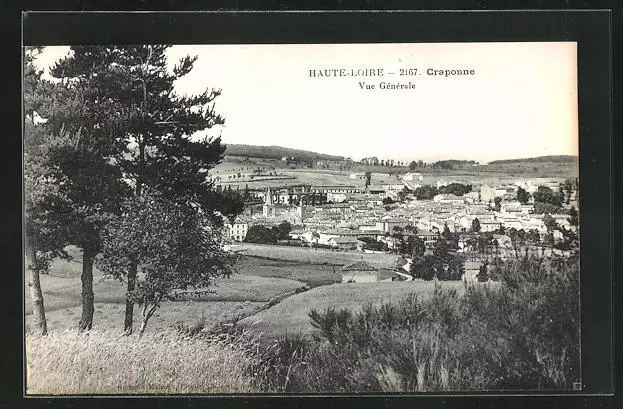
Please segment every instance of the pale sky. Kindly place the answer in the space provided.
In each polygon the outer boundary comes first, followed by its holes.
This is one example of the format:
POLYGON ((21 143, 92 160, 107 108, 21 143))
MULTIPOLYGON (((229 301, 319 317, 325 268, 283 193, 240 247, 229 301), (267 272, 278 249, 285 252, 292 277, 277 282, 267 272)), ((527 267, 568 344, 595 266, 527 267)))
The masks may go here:
MULTIPOLYGON (((481 162, 500 159, 567 154, 578 155, 576 42, 552 42, 548 43, 473 43, 405 44, 271 45, 208 45, 174 46, 169 50, 170 63, 187 54, 199 56, 192 72, 175 84, 179 93, 197 93, 208 87, 221 88, 224 92, 216 100, 216 111, 225 116, 225 126, 210 132, 222 135, 223 142, 262 145, 276 145, 350 157, 356 160, 374 155, 380 159, 409 160, 471 159, 481 162), (338 77, 310 78, 309 70, 332 68, 356 69, 363 68, 383 68, 385 76, 368 78, 338 77), (474 69, 474 76, 427 76, 429 69, 474 69), (378 89, 381 81, 388 83, 415 83, 415 89, 405 90, 378 89), (419 76, 398 76, 400 68, 417 68, 419 76), (375 90, 361 90, 359 81, 377 85, 375 90)), ((69 47, 47 47, 37 63, 44 68, 67 52, 69 47)))

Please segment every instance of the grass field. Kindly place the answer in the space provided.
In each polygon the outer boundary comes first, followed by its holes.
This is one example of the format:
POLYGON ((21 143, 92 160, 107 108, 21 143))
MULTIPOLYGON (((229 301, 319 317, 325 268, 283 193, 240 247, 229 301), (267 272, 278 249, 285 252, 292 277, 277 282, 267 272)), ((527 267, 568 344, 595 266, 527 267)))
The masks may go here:
MULTIPOLYGON (((365 181, 358 179, 350 179, 349 175, 354 172, 348 171, 313 169, 294 169, 292 170, 284 170, 283 173, 297 178, 302 183, 316 185, 350 185, 358 187, 363 190, 365 187, 365 181)), ((372 173, 371 182, 373 184, 382 184, 397 183, 398 179, 394 177, 390 177, 388 173, 379 173, 376 172, 372 173)))
MULTIPOLYGON (((251 314, 259 307, 265 304, 263 302, 239 301, 165 301, 148 322, 146 332, 150 332, 170 328, 177 325, 192 326, 204 320, 206 328, 210 328, 220 323, 251 314)), ((122 333, 124 324, 125 304, 119 303, 106 303, 96 302, 92 328, 99 330, 108 330, 118 334, 122 333)), ((46 318, 49 332, 57 332, 77 327, 81 314, 81 305, 46 311, 46 318)), ((134 305, 134 320, 135 330, 139 327, 142 318, 140 306, 134 305)), ((29 313, 25 318, 25 330, 31 329, 33 316, 29 313)))
MULTIPOLYGON (((297 288, 304 286, 303 282, 268 275, 262 276, 256 276, 249 274, 236 274, 228 278, 218 278, 214 280, 214 286, 210 288, 216 293, 204 294, 197 296, 184 295, 179 298, 183 300, 212 301, 240 301, 265 302, 283 293, 292 291, 297 288)), ((41 275, 41 283, 46 311, 51 311, 81 305, 81 282, 79 276, 65 278, 52 275, 41 275)), ((125 303, 125 285, 117 281, 103 277, 100 271, 94 271, 94 285, 95 303, 125 303)), ((26 314, 32 313, 32 309, 29 290, 26 285, 25 289, 26 305, 26 314)))
POLYGON ((324 285, 332 284, 341 281, 340 266, 335 267, 328 265, 321 265, 287 261, 278 261, 265 259, 254 257, 244 257, 238 262, 240 274, 250 275, 264 277, 273 277, 299 281, 305 283, 312 288, 324 285))
MULTIPOLYGON (((394 168, 353 164, 352 168, 346 171, 334 169, 306 168, 290 169, 280 160, 264 160, 252 158, 246 162, 244 158, 227 156, 224 161, 215 168, 216 173, 251 170, 258 167, 278 169, 280 174, 290 176, 295 179, 283 180, 255 180, 238 182, 234 180, 227 184, 244 188, 247 184, 250 189, 264 189, 269 186, 277 188, 295 184, 326 185, 353 185, 364 189, 364 180, 354 180, 349 178, 350 173, 372 171, 372 184, 383 184, 400 183, 397 176, 389 176, 389 172, 400 174, 409 171, 407 167, 394 168)), ((461 169, 442 169, 424 168, 415 170, 423 175, 422 184, 435 184, 441 180, 451 181, 455 180, 470 184, 495 184, 512 183, 516 180, 530 178, 558 179, 562 181, 567 178, 573 178, 578 176, 579 170, 577 163, 539 162, 521 162, 517 163, 506 163, 468 167, 461 169)))
MULTIPOLYGON (((395 301, 413 293, 423 296, 432 295, 436 282, 415 280, 407 282, 359 283, 337 284, 319 287, 290 297, 278 304, 257 314, 241 320, 240 324, 249 329, 260 334, 266 339, 275 339, 284 334, 310 333, 313 329, 309 320, 308 313, 313 309, 323 311, 329 308, 358 310, 367 304, 379 305, 386 302, 395 301)), ((461 294, 464 290, 464 283, 459 281, 437 283, 445 289, 454 288, 461 294)))
POLYGON ((230 246, 232 250, 244 255, 267 258, 277 260, 290 261, 298 263, 335 265, 340 266, 348 264, 362 259, 376 267, 391 267, 398 257, 397 255, 387 254, 370 254, 358 252, 347 252, 313 248, 288 246, 267 245, 251 243, 243 243, 230 246))
POLYGON ((26 339, 27 375, 26 394, 127 394, 240 393, 259 392, 252 375, 260 370, 253 342, 242 337, 214 338, 210 339, 185 337, 173 331, 147 332, 142 338, 135 335, 127 337, 108 331, 93 330, 85 333, 74 331, 52 332, 45 337, 27 334, 26 339))
MULTIPOLYGON (((420 173, 424 176, 424 182, 428 184, 427 175, 432 181, 435 178, 446 178, 461 175, 468 175, 473 178, 475 184, 481 178, 489 177, 493 174, 503 178, 513 177, 530 178, 563 178, 574 177, 578 175, 578 167, 577 163, 543 162, 521 162, 517 163, 506 163, 486 165, 468 166, 462 169, 436 169, 428 167, 414 170, 420 173)), ((364 172, 366 171, 388 173, 390 171, 401 173, 409 172, 408 168, 404 167, 400 168, 392 168, 354 164, 350 172, 364 172)))
MULTIPOLYGON (((210 289, 216 292, 197 296, 184 295, 177 301, 164 302, 149 322, 148 328, 164 328, 181 323, 191 325, 204 316, 208 325, 230 320, 238 316, 250 314, 259 306, 278 296, 304 286, 305 282, 289 279, 285 273, 271 275, 266 271, 262 274, 252 275, 253 264, 242 266, 243 273, 233 275, 231 278, 219 278, 214 280, 215 286, 210 289)), ((81 283, 79 275, 81 271, 80 256, 77 252, 74 261, 56 261, 49 274, 41 275, 41 283, 49 331, 75 327, 81 316, 81 283)), ((125 304, 125 284, 104 277, 100 271, 94 268, 94 288, 95 300, 94 327, 118 329, 122 329, 125 304)), ((28 286, 25 286, 25 319, 26 329, 30 328, 32 317, 32 303, 28 286)), ((135 306, 135 322, 140 322, 140 308, 135 306)))
MULTIPOLYGON (((64 270, 53 269, 49 274, 42 274, 40 278, 46 312, 65 309, 81 305, 81 283, 80 278, 81 264, 75 261, 59 263, 68 265, 68 269, 64 270)), ((115 303, 120 304, 125 302, 125 293, 124 284, 110 279, 105 279, 99 271, 94 268, 94 281, 93 285, 95 297, 95 303, 115 303)), ((25 289, 25 314, 32 314, 32 303, 28 286, 26 284, 25 289)))

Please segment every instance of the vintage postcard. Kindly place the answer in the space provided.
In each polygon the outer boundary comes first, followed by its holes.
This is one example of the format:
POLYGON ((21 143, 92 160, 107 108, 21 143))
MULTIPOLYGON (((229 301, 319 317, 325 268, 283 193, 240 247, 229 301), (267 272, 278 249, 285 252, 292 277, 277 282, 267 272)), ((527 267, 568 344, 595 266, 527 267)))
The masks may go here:
POLYGON ((469 42, 465 43, 134 45, 24 47, 24 166, 26 247, 25 296, 26 395, 86 395, 415 392, 540 391, 570 392, 581 386, 580 319, 578 115, 577 42, 469 42))

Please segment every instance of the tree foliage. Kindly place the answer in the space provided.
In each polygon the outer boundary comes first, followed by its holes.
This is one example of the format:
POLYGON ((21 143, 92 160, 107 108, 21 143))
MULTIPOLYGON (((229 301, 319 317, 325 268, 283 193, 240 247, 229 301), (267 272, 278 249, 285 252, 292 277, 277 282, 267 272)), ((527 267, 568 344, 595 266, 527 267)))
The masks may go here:
POLYGON ((426 248, 424 241, 421 238, 414 234, 415 235, 410 235, 407 239, 407 243, 408 251, 413 258, 420 258, 424 255, 426 248))
POLYGON ((533 213, 536 214, 558 214, 562 212, 563 211, 562 207, 559 206, 554 204, 549 203, 535 202, 533 206, 533 213))
POLYGON ((475 161, 471 160, 457 160, 452 159, 448 160, 443 160, 433 163, 433 167, 443 169, 452 169, 459 168, 463 167, 467 165, 475 165, 476 163, 475 161))
POLYGON ((367 188, 371 183, 372 173, 370 171, 366 171, 364 174, 365 180, 365 187, 367 188))
POLYGON ((110 161, 110 152, 101 138, 108 129, 105 124, 96 124, 83 96, 85 89, 42 81, 39 74, 26 68, 25 111, 29 120, 25 130, 25 187, 27 220, 26 225, 27 242, 36 247, 45 252, 45 261, 39 257, 41 267, 53 256, 64 256, 62 249, 67 244, 75 244, 83 249, 83 269, 81 277, 83 292, 83 309, 79 329, 90 329, 93 317, 92 262, 99 248, 101 228, 116 211, 127 187, 121 180, 121 172, 110 161), (45 119, 38 124, 34 122, 35 114, 45 119))
POLYGON ((558 225, 554 218, 550 215, 549 214, 545 214, 543 218, 543 222, 549 232, 553 231, 557 229, 558 229, 558 225))
POLYGON ((278 241, 279 240, 285 240, 289 238, 289 234, 292 230, 292 225, 291 223, 287 221, 283 221, 278 225, 273 228, 276 233, 278 241))
POLYGON ((44 144, 46 133, 41 126, 37 126, 34 119, 49 101, 49 94, 41 77, 42 72, 34 68, 33 61, 41 50, 27 47, 24 51, 23 106, 25 115, 24 122, 24 220, 26 256, 26 267, 30 274, 28 284, 32 300, 35 331, 43 335, 47 335, 47 324, 43 294, 40 282, 40 274, 47 272, 52 258, 64 254, 63 247, 66 238, 58 227, 64 226, 60 218, 48 220, 48 213, 57 214, 52 210, 58 207, 64 207, 65 198, 59 192, 55 181, 58 176, 47 164, 39 146, 44 144))
POLYGON ((420 257, 414 258, 410 272, 415 278, 421 278, 425 280, 431 280, 436 277, 439 280, 460 280, 464 272, 464 260, 462 256, 455 251, 457 247, 457 236, 448 231, 444 231, 434 246, 432 254, 424 254, 420 257))
POLYGON ((110 220, 103 236, 103 245, 101 257, 97 261, 97 265, 104 273, 117 279, 125 278, 136 263, 139 273, 135 288, 127 294, 128 298, 143 306, 143 321, 141 325, 140 334, 144 331, 147 322, 163 300, 175 299, 175 290, 201 289, 209 287, 215 277, 228 276, 232 273, 234 260, 231 254, 223 251, 222 222, 219 216, 205 212, 196 203, 188 202, 171 201, 155 191, 145 191, 142 196, 129 198, 123 203, 121 215, 110 220))
POLYGON ((472 222, 471 227, 471 231, 476 233, 480 232, 481 228, 479 219, 477 218, 475 218, 472 222))
POLYGON ((453 244, 450 240, 441 239, 436 242, 433 252, 433 256, 435 261, 436 275, 439 280, 460 280, 464 272, 464 261, 462 256, 454 251, 453 244))
POLYGON ((501 197, 495 197, 494 200, 494 210, 496 211, 500 211, 501 209, 501 197))
POLYGON ((569 217, 569 222, 572 226, 576 226, 576 228, 579 224, 579 216, 578 212, 576 208, 572 206, 569 211, 570 219, 569 217))
POLYGON ((425 185, 423 186, 417 187, 414 192, 415 197, 419 200, 430 200, 434 198, 439 192, 436 186, 429 185, 425 185))
POLYGON ((422 257, 415 259, 411 265, 410 272, 415 278, 420 278, 427 281, 433 280, 435 276, 436 272, 436 261, 434 256, 427 254, 422 257))
POLYGON ((536 202, 545 203, 560 207, 562 204, 562 198, 560 192, 554 192, 551 188, 544 186, 538 186, 537 191, 533 193, 533 197, 536 202))
MULTIPOLYGON (((192 70, 196 57, 187 56, 172 67, 167 64, 166 45, 140 45, 136 46, 73 46, 70 54, 51 69, 51 75, 61 80, 67 94, 63 106, 74 105, 75 109, 59 109, 49 115, 51 129, 68 131, 80 135, 80 146, 88 147, 87 155, 68 169, 79 180, 87 180, 91 173, 105 181, 123 182, 129 189, 121 199, 109 197, 105 189, 101 195, 117 204, 124 202, 123 198, 141 197, 143 190, 157 192, 169 201, 182 205, 194 203, 205 209, 221 208, 222 213, 229 216, 239 211, 241 206, 234 200, 213 190, 213 184, 206 178, 208 170, 221 160, 224 150, 219 138, 197 137, 196 133, 223 124, 225 120, 214 110, 214 101, 222 91, 214 89, 203 91, 196 95, 180 95, 175 92, 174 83, 192 70)), ((133 304, 130 297, 126 305, 126 331, 131 332, 133 304)), ((128 271, 128 292, 134 292, 136 267, 128 271)), ((63 162, 71 163, 68 155, 63 162)), ((87 191, 96 192, 92 185, 87 191)))
POLYGON ((529 192, 528 192, 524 189, 520 187, 518 187, 517 192, 517 200, 522 204, 527 204, 529 201, 531 196, 529 192))
POLYGON ((459 183, 451 183, 444 186, 439 187, 438 192, 442 194, 453 194, 457 196, 462 196, 472 191, 472 185, 467 185, 459 183))
POLYGON ((247 234, 244 241, 250 243, 254 243, 273 244, 277 242, 277 232, 272 229, 262 225, 254 225, 249 227, 247 234))
POLYGON ((488 264, 489 263, 485 262, 480 266, 479 271, 476 277, 479 282, 486 282, 489 280, 488 265, 488 264))

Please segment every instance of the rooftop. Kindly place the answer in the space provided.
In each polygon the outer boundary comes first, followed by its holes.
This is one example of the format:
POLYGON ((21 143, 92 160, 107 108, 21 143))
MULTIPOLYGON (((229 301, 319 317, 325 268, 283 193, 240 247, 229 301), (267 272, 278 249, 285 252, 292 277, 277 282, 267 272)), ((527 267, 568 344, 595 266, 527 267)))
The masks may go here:
POLYGON ((360 241, 355 238, 351 237, 338 237, 332 239, 335 243, 340 244, 359 243, 360 241))
POLYGON ((365 261, 364 260, 360 260, 349 264, 342 267, 342 271, 372 271, 376 272, 378 269, 372 266, 365 261))

